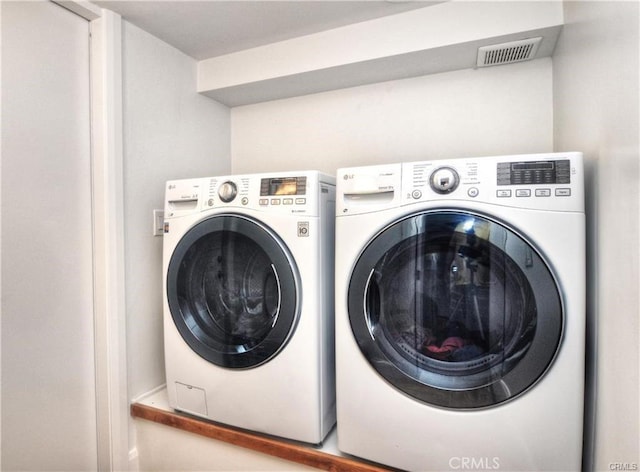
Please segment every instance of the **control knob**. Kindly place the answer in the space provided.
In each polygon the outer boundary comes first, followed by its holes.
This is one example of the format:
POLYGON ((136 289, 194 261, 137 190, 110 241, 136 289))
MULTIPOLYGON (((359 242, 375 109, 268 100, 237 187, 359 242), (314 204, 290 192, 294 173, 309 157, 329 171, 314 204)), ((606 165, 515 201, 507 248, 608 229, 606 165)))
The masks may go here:
POLYGON ((459 186, 459 176, 455 169, 448 167, 440 167, 431 174, 430 181, 430 186, 436 193, 443 194, 447 194, 452 192, 459 186))
POLYGON ((227 203, 233 201, 237 194, 237 187, 235 183, 231 181, 227 181, 219 186, 218 193, 219 197, 223 202, 227 203))

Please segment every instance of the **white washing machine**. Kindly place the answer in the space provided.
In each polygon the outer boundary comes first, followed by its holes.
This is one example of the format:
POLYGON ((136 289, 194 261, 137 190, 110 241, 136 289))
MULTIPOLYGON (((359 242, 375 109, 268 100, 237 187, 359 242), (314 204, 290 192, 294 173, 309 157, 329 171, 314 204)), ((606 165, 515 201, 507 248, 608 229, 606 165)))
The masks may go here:
POLYGON ((170 181, 166 187, 163 271, 164 275, 164 333, 166 374, 169 405, 175 409, 240 428, 310 443, 320 443, 335 423, 334 331, 333 326, 333 246, 335 214, 335 178, 314 171, 232 176, 170 181))
POLYGON ((338 446, 342 451, 390 466, 413 471, 445 470, 580 471, 582 458, 585 336, 585 223, 582 155, 576 152, 420 162, 342 169, 337 173, 336 272, 336 338, 338 413, 338 446))

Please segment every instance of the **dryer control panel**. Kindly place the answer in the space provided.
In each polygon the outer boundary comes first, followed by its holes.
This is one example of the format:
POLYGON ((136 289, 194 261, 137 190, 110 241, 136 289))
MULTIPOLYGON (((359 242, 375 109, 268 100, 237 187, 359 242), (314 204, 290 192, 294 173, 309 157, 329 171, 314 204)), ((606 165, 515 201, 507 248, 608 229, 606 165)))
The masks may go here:
POLYGON ((418 202, 444 200, 455 200, 474 201, 512 207, 546 210, 567 211, 584 211, 584 179, 582 153, 571 152, 528 155, 498 156, 404 163, 402 169, 402 205, 408 205, 418 202))
POLYGON ((449 201, 453 204, 457 201, 485 203, 511 207, 556 211, 584 211, 584 178, 582 154, 577 152, 482 157, 424 161, 339 169, 337 175, 337 216, 343 215, 376 212, 401 206, 427 202, 449 201))

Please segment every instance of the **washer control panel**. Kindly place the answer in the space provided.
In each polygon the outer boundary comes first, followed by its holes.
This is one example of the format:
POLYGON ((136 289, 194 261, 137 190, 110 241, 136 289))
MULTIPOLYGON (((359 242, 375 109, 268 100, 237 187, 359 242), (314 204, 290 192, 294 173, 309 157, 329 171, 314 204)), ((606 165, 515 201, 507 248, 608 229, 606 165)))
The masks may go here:
POLYGON ((282 176, 261 176, 251 179, 239 176, 231 177, 227 180, 223 178, 212 178, 209 187, 209 195, 206 206, 211 207, 234 203, 243 206, 251 205, 266 209, 275 210, 279 207, 304 208, 307 203, 307 175, 284 175, 282 176))
POLYGON ((306 176, 290 176, 288 177, 270 177, 261 179, 260 194, 259 204, 262 206, 276 205, 292 205, 297 206, 306 204, 307 184, 307 180, 306 176))
POLYGON ((283 172, 279 174, 259 174, 237 175, 170 181, 166 183, 165 218, 176 217, 190 213, 218 209, 229 209, 238 208, 287 214, 296 214, 313 215, 317 213, 321 194, 328 193, 335 185, 335 178, 316 171, 304 171, 300 172, 283 172))

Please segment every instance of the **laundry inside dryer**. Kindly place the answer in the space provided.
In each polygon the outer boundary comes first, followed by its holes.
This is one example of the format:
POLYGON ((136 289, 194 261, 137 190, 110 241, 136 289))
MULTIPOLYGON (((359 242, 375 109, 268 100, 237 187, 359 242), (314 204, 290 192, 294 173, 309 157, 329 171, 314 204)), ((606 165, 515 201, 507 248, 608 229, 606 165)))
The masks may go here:
POLYGON ((436 387, 452 388, 451 377, 456 378, 455 387, 474 388, 507 374, 527 352, 533 341, 537 324, 537 311, 531 286, 521 268, 531 265, 531 255, 524 251, 515 252, 515 257, 521 256, 519 265, 505 250, 507 239, 512 237, 507 229, 487 219, 461 214, 441 212, 437 214, 421 214, 397 223, 400 237, 387 249, 374 266, 367 286, 365 303, 370 333, 386 356, 410 376, 419 368, 421 382, 436 387))

